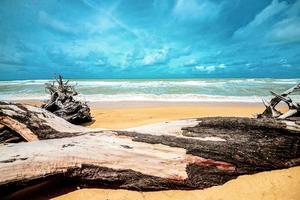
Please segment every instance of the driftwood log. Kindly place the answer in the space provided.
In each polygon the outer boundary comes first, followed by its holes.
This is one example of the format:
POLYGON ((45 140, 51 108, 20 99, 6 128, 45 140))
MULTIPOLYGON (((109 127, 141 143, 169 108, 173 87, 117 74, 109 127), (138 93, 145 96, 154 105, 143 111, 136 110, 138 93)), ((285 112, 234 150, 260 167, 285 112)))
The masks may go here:
POLYGON ((76 100, 73 97, 79 94, 78 93, 73 86, 69 85, 69 81, 64 82, 62 76, 60 76, 51 83, 45 83, 45 87, 47 91, 51 96, 47 103, 42 105, 42 109, 43 108, 68 121, 74 124, 79 124, 92 121, 92 118, 90 113, 90 109, 86 103, 76 100))
POLYGON ((297 122, 266 119, 219 117, 182 120, 161 123, 123 130, 90 129, 74 125, 43 109, 26 105, 1 102, 0 107, 0 121, 1 127, 12 131, 26 142, 0 144, 0 195, 6 195, 22 188, 49 180, 53 177, 57 180, 71 181, 88 186, 101 186, 139 190, 186 189, 199 189, 222 184, 243 174, 251 174, 263 171, 292 167, 300 164, 300 126, 297 122), (32 138, 33 134, 37 138, 32 138))
POLYGON ((263 171, 292 167, 300 164, 300 125, 296 122, 267 119, 235 118, 222 118, 218 117, 183 120, 161 123, 123 130, 114 130, 90 129, 74 125, 43 109, 26 105, 0 102, 0 122, 2 129, 13 131, 14 137, 19 136, 20 140, 29 142, 0 144, 0 196, 6 195, 25 187, 52 179, 74 182, 88 186, 102 186, 141 190, 182 189, 190 189, 203 188, 222 184, 243 174, 251 174, 263 171))
POLYGON ((298 118, 295 120, 300 120, 300 104, 292 101, 293 100, 287 96, 295 92, 299 92, 300 90, 300 84, 298 84, 293 87, 285 91, 280 94, 276 94, 275 92, 271 91, 270 92, 274 97, 269 101, 263 99, 263 102, 266 108, 263 113, 260 114, 256 117, 261 118, 268 118, 281 119, 294 118, 298 118), (287 112, 283 113, 277 110, 276 107, 280 102, 283 102, 288 105, 288 109, 289 108, 287 112))

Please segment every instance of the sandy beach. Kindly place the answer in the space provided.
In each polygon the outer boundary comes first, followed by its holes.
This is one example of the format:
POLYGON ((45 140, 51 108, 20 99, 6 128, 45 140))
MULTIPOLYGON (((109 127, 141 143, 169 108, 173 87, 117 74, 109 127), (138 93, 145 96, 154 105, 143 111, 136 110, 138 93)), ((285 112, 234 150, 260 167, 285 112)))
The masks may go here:
MULTIPOLYGON (((173 190, 169 191, 147 192, 141 192, 124 190, 93 188, 80 189, 62 194, 61 192, 52 199, 61 200, 106 199, 112 200, 121 199, 129 199, 133 200, 138 199, 199 199, 203 200, 214 199, 226 199, 230 200, 237 199, 288 199, 295 200, 300 198, 300 167, 293 167, 293 168, 260 173, 252 175, 241 176, 222 185, 202 190, 186 191, 173 190)), ((237 116, 250 117, 255 113, 261 112, 263 108, 262 104, 252 103, 195 103, 141 102, 125 102, 111 103, 100 102, 91 104, 94 121, 86 126, 88 127, 97 128, 120 129, 138 126, 158 122, 171 120, 209 116, 237 116)), ((36 102, 28 102, 26 103, 36 104, 36 102)))
POLYGON ((196 200, 300 200, 300 0, 137 0, 0 0, 0 200, 196 200))
MULTIPOLYGON (((92 200, 101 199, 113 200, 124 199, 137 200, 141 199, 158 200, 162 199, 167 200, 199 199, 204 200, 220 199, 225 200, 243 199, 247 200, 260 199, 266 199, 271 200, 280 199, 295 200, 300 199, 300 167, 294 167, 288 169, 269 171, 259 173, 252 175, 243 175, 222 185, 200 190, 193 190, 189 191, 179 190, 173 190, 149 192, 142 192, 118 189, 96 188, 81 188, 75 185, 70 186, 58 183, 58 187, 53 183, 51 187, 45 186, 31 191, 16 193, 17 199, 44 199, 67 200, 83 200, 88 199, 92 200)), ((119 129, 123 129, 161 122, 181 119, 214 116, 253 117, 255 113, 260 113, 264 108, 261 103, 230 103, 204 102, 200 103, 184 102, 138 102, 97 102, 89 103, 94 121, 84 126, 94 128, 119 129)), ((36 101, 21 101, 23 103, 40 106, 42 102, 36 101)), ((281 109, 286 109, 282 106, 281 109)))
MULTIPOLYGON (((182 119, 204 117, 220 116, 243 117, 254 117, 256 113, 260 113, 263 111, 264 107, 262 103, 251 103, 239 102, 235 103, 231 102, 224 103, 216 102, 164 102, 154 101, 156 102, 144 101, 121 101, 119 102, 89 102, 91 109, 91 113, 93 118, 92 122, 85 124, 86 127, 93 128, 121 129, 134 127, 149 124, 167 121, 182 119)), ((20 101, 18 102, 38 106, 42 105, 43 102, 30 100, 32 101, 20 101)), ((287 108, 282 105, 278 107, 282 110, 286 110, 287 108)))
POLYGON ((94 121, 86 125, 87 127, 94 128, 99 128, 118 129, 134 127, 154 123, 173 120, 202 117, 215 116, 230 116, 253 117, 253 114, 261 112, 263 109, 263 105, 258 103, 207 103, 175 102, 119 102, 115 103, 100 102, 96 103, 91 103, 92 110, 91 111, 94 121))
POLYGON ((295 167, 284 170, 277 170, 269 172, 264 172, 253 175, 240 176, 235 180, 230 181, 221 186, 217 186, 202 190, 185 191, 179 190, 174 190, 154 192, 142 192, 123 190, 99 189, 80 189, 58 197, 52 199, 57 200, 82 200, 86 199, 93 200, 101 199, 112 200, 118 200, 122 199, 127 200, 187 200, 193 199, 204 200, 216 200, 214 199, 223 200, 272 200, 298 200, 300 197, 300 190, 299 192, 300 184, 300 167, 295 167))

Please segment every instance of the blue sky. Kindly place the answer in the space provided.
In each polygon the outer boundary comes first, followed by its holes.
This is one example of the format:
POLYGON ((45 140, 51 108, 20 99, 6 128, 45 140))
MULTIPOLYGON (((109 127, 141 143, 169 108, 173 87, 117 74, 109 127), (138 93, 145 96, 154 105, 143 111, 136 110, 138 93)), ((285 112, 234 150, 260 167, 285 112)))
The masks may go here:
POLYGON ((38 79, 51 78, 55 74, 62 74, 69 78, 185 78, 208 77, 279 77, 283 78, 300 77, 300 0, 156 0, 27 0, 0 0, 0 80, 13 79, 38 79))

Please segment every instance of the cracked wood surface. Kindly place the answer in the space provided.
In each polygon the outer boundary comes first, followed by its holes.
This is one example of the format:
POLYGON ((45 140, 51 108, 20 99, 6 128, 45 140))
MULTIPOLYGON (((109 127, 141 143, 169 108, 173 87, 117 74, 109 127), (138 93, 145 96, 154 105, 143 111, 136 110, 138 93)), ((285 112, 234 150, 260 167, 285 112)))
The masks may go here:
POLYGON ((55 178, 73 181, 87 185, 93 185, 141 190, 182 189, 204 188, 222 184, 243 174, 251 174, 263 171, 286 168, 300 164, 300 144, 299 123, 266 119, 235 118, 229 117, 224 118, 218 117, 180 120, 143 126, 129 129, 115 130, 91 129, 73 125, 54 115, 42 109, 22 104, 0 103, 0 117, 9 117, 27 127, 40 140, 11 144, 0 144, 0 192, 5 194, 15 191, 20 188, 55 177, 55 178))

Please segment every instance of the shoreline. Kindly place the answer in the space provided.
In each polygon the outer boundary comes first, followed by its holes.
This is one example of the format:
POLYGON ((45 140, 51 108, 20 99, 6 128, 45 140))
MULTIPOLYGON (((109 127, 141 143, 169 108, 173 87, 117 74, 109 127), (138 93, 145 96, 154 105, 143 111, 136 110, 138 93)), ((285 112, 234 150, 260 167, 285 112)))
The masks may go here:
MULTIPOLYGON (((213 105, 211 104, 218 105, 262 105, 262 101, 260 102, 252 101, 254 102, 246 101, 223 101, 225 102, 217 101, 176 101, 152 100, 136 100, 138 101, 129 100, 111 101, 107 100, 103 101, 102 100, 100 101, 86 101, 88 105, 92 108, 99 108, 112 107, 121 108, 125 106, 128 107, 145 107, 143 106, 149 107, 158 106, 183 105, 187 105, 191 106, 196 105, 213 105)), ((23 103, 33 105, 40 105, 46 101, 46 100, 29 99, 23 100, 17 100, 11 99, 13 100, 0 100, 1 101, 12 102, 23 103)))

